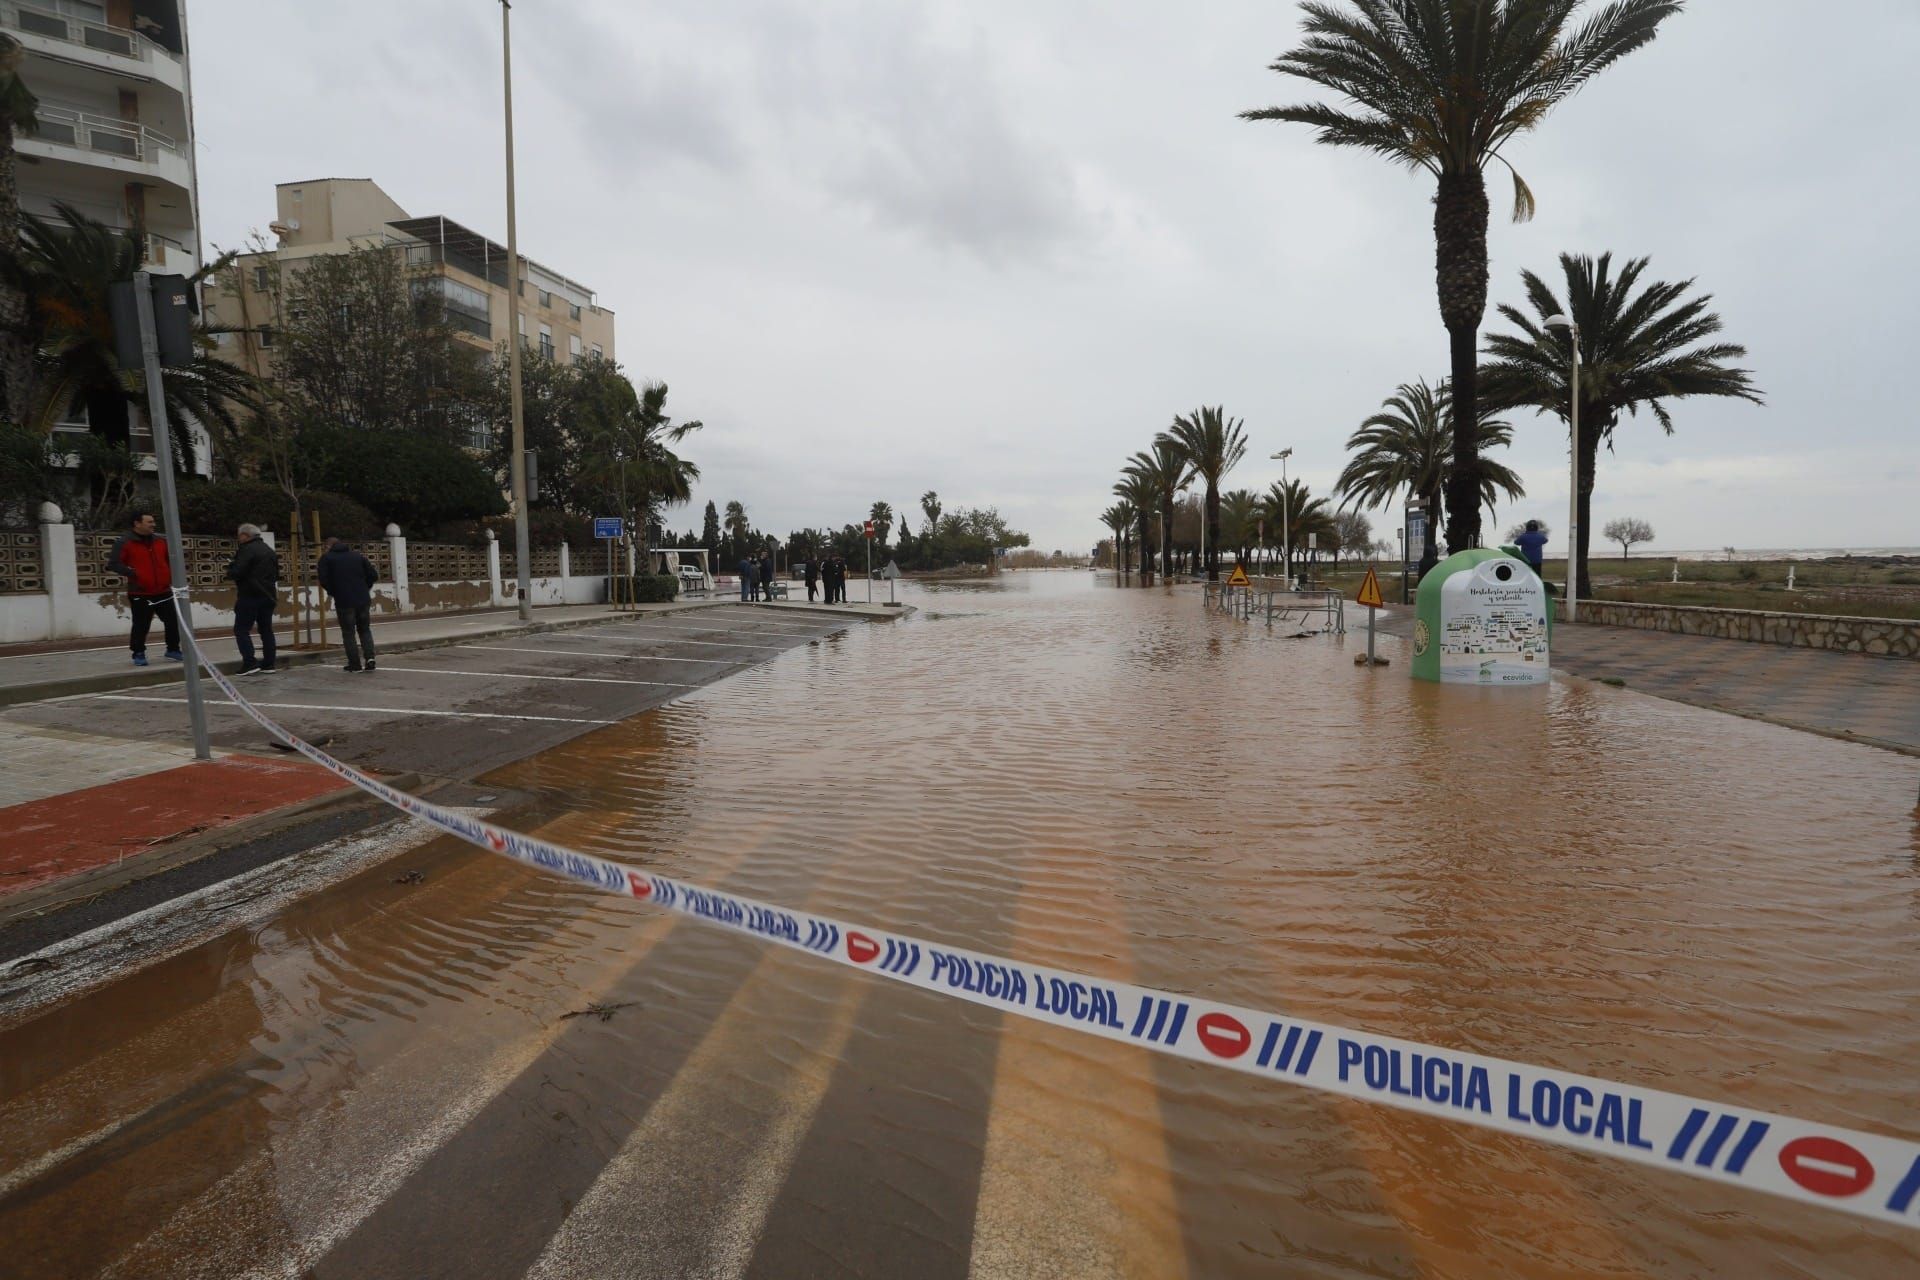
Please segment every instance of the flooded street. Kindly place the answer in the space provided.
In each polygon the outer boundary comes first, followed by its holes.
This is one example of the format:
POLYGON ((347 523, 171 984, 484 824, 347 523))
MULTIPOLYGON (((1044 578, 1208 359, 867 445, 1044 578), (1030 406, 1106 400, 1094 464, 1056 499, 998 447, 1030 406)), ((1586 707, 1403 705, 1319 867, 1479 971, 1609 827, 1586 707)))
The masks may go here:
MULTIPOLYGON (((0 1274, 9 1276, 646 1277, 718 1276, 1893 1276, 1920 1268, 1913 1233, 1727 1187, 1147 1053, 907 988, 601 896, 444 839, 0 1033, 0 1274)), ((1412 683, 1403 641, 1382 638, 1391 668, 1357 671, 1364 633, 1296 640, 1202 611, 1197 589, 1120 590, 1080 573, 904 587, 916 613, 889 626, 859 625, 491 774, 488 784, 535 798, 497 820, 680 879, 1016 959, 1861 1129, 1914 1137, 1914 1063, 1920 1060, 1920 839, 1909 759, 1583 682, 1500 691, 1412 683)))

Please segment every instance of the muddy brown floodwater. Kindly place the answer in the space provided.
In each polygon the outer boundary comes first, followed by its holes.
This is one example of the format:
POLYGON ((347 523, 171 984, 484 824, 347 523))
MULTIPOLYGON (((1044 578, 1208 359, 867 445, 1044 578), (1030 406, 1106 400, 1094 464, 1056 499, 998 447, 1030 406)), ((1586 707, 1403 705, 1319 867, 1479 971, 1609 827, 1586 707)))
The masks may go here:
MULTIPOLYGON (((405 857, 418 885, 386 865, 0 1034, 0 1273, 22 1276, 1303 1276, 1891 1276, 1916 1274, 1919 1235, 1731 1188, 1297 1089, 1009 1018, 609 900, 444 841, 405 857)), ((1896 1135, 1920 1136, 1920 879, 1911 760, 1582 682, 1499 692, 1411 684, 1398 640, 1384 673, 1353 668, 1355 637, 1290 640, 1203 612, 1193 590, 1117 590, 1080 575, 1031 574, 911 590, 919 613, 890 627, 858 627, 494 775, 539 797, 508 822, 696 882, 995 953, 1422 1041, 1896 1135)))

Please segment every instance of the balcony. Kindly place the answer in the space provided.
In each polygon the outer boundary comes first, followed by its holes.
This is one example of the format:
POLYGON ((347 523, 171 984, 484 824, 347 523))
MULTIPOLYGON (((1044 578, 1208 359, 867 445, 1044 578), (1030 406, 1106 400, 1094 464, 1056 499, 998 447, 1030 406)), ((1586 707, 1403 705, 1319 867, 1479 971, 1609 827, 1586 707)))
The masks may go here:
POLYGON ((182 58, 138 32, 80 18, 36 6, 0 0, 0 26, 18 33, 25 50, 126 76, 152 80, 184 93, 182 58))
POLYGON ((45 103, 38 110, 38 130, 17 136, 16 147, 22 154, 94 163, 125 172, 157 176, 184 189, 191 187, 186 151, 174 138, 139 124, 45 103))

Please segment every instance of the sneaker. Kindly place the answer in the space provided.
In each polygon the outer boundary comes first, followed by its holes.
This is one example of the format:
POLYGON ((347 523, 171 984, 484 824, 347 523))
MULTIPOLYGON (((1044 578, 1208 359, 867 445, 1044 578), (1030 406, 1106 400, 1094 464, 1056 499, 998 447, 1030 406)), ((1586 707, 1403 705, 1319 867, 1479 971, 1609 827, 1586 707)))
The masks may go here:
POLYGON ((257 668, 257 674, 274 674, 279 669, 274 665, 263 665, 257 668))
POLYGON ((365 662, 364 670, 370 673, 376 669, 376 660, 372 658, 368 658, 365 662))
POLYGON ((165 652, 164 657, 168 660, 179 662, 183 661, 183 656, 181 651, 174 649, 170 649, 165 652))
POLYGON ((348 673, 358 673, 364 670, 363 666, 352 663, 348 663, 344 665, 343 670, 348 673))
POLYGON ((243 665, 237 674, 242 677, 257 675, 268 669, 255 665, 249 666, 243 665))
POLYGON ((144 653, 133 653, 131 658, 133 665, 144 668, 148 666, 148 659, 144 653))

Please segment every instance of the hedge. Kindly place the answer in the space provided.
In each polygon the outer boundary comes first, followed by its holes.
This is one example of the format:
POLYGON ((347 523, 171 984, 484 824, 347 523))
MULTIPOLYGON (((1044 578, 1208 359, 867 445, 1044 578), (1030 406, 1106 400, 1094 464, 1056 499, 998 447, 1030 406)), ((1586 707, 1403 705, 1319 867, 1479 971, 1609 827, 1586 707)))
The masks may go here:
POLYGON ((314 467, 317 485, 347 494, 408 530, 430 528, 448 521, 483 518, 503 513, 508 507, 494 476, 470 454, 453 444, 409 433, 315 426, 302 431, 298 444, 314 467))
MULTIPOLYGON (((292 505, 285 491, 271 482, 230 480, 217 482, 183 481, 177 486, 183 532, 231 537, 241 523, 253 523, 282 537, 287 534, 292 505)), ((301 494, 303 535, 311 536, 311 511, 320 512, 324 535, 363 539, 377 537, 384 531, 384 523, 360 503, 340 493, 312 489, 301 494)))
POLYGON ((677 576, 664 574, 633 575, 628 581, 629 603, 660 603, 676 600, 680 585, 677 576))

